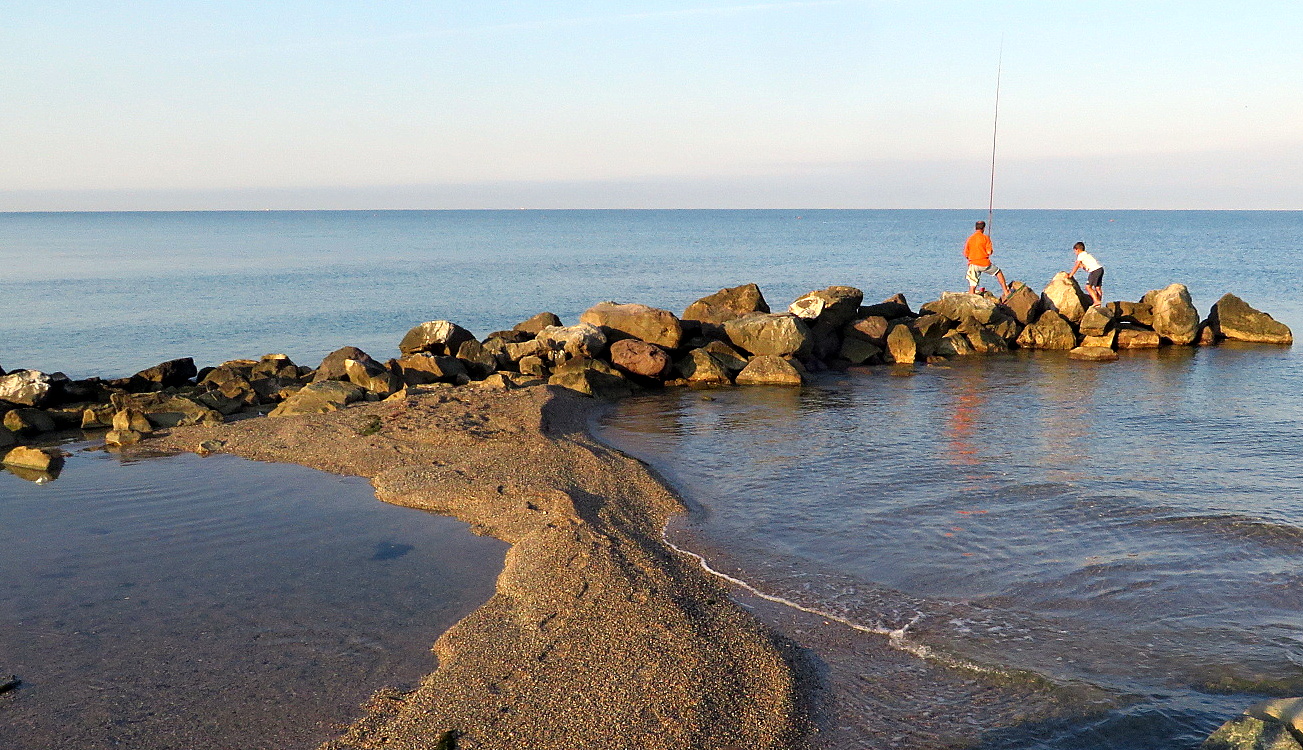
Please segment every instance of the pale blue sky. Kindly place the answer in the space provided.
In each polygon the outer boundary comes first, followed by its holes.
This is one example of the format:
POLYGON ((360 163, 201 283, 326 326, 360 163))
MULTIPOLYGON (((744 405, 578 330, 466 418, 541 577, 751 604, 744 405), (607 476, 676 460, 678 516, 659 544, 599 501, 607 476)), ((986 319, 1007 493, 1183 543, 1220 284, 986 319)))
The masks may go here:
POLYGON ((273 2, 0 2, 1 209, 667 207, 976 207, 986 205, 997 56, 1004 39, 997 201, 1004 208, 1303 208, 1303 2, 881 2, 849 0, 774 2, 273 2))

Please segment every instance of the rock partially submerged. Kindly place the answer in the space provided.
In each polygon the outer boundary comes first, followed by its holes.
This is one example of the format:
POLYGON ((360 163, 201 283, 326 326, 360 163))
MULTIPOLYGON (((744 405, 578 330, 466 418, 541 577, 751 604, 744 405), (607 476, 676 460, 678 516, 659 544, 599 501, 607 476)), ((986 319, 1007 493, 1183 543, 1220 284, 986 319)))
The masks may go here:
POLYGON ((1291 329, 1268 314, 1254 308, 1235 295, 1227 293, 1213 305, 1208 321, 1209 327, 1217 337, 1237 341, 1271 344, 1291 345, 1293 339, 1291 329))

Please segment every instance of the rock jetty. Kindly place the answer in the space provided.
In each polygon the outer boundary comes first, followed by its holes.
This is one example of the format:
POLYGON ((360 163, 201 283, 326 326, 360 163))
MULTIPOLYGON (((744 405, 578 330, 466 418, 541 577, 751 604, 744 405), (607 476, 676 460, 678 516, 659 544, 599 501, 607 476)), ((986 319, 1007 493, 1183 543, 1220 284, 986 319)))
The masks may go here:
MULTIPOLYGON (((666 386, 802 385, 812 372, 861 366, 930 364, 953 358, 1000 354, 1016 349, 1066 351, 1074 359, 1097 362, 1116 360, 1120 350, 1215 344, 1223 340, 1291 345, 1291 329, 1232 294, 1226 294, 1201 318, 1185 285, 1175 283, 1149 292, 1136 302, 1116 301, 1094 308, 1073 277, 1059 272, 1039 294, 1022 282, 1014 282, 1005 300, 984 294, 948 293, 913 310, 902 294, 867 306, 861 289, 836 285, 802 295, 780 312, 774 312, 756 283, 722 289, 690 304, 682 314, 640 303, 605 301, 595 304, 569 325, 548 311, 480 339, 451 320, 426 321, 412 327, 397 344, 399 357, 382 361, 351 345, 331 353, 315 368, 298 365, 282 353, 229 361, 200 369, 190 357, 171 359, 124 378, 74 380, 61 373, 0 369, 0 454, 44 440, 63 429, 107 429, 106 442, 113 446, 133 445, 156 431, 187 425, 215 425, 231 419, 263 414, 274 418, 334 411, 355 403, 388 399, 415 385, 471 386, 503 390, 549 383, 603 399, 666 386)), ((29 467, 40 460, 23 451, 8 462, 29 467)))

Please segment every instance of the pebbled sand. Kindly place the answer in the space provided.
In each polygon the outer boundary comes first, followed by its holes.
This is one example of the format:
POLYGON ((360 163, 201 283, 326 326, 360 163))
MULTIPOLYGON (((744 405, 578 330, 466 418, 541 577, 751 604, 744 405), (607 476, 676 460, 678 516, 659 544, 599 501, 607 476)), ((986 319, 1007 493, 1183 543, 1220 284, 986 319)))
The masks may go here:
POLYGON ((808 725, 798 677, 801 649, 764 628, 690 559, 674 554, 661 542, 663 524, 683 506, 642 463, 597 443, 586 431, 587 417, 600 403, 568 391, 545 386, 505 392, 460 388, 416 390, 404 400, 367 404, 324 415, 252 419, 210 428, 188 426, 147 442, 141 448, 195 450, 202 441, 225 440, 222 451, 257 460, 296 463, 329 472, 370 477, 381 500, 450 515, 512 545, 493 598, 437 640, 438 669, 413 692, 381 691, 364 707, 366 714, 326 748, 445 748, 500 748, 789 748, 802 746, 808 725), (380 417, 379 433, 361 435, 373 417, 380 417))

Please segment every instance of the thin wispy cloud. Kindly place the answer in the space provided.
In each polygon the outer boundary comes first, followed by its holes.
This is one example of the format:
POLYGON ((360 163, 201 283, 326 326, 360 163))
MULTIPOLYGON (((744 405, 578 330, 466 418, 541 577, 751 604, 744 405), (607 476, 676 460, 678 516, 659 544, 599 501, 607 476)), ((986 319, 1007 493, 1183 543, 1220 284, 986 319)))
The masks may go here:
POLYGON ((707 6, 670 10, 545 19, 447 28, 434 28, 395 34, 338 38, 320 38, 297 43, 248 47, 235 50, 228 50, 223 54, 246 54, 256 52, 282 51, 379 45, 427 39, 479 36, 492 34, 559 30, 567 28, 706 17, 722 17, 777 12, 796 11, 817 8, 861 4, 865 0, 794 0, 789 2, 756 3, 724 6, 707 6))

